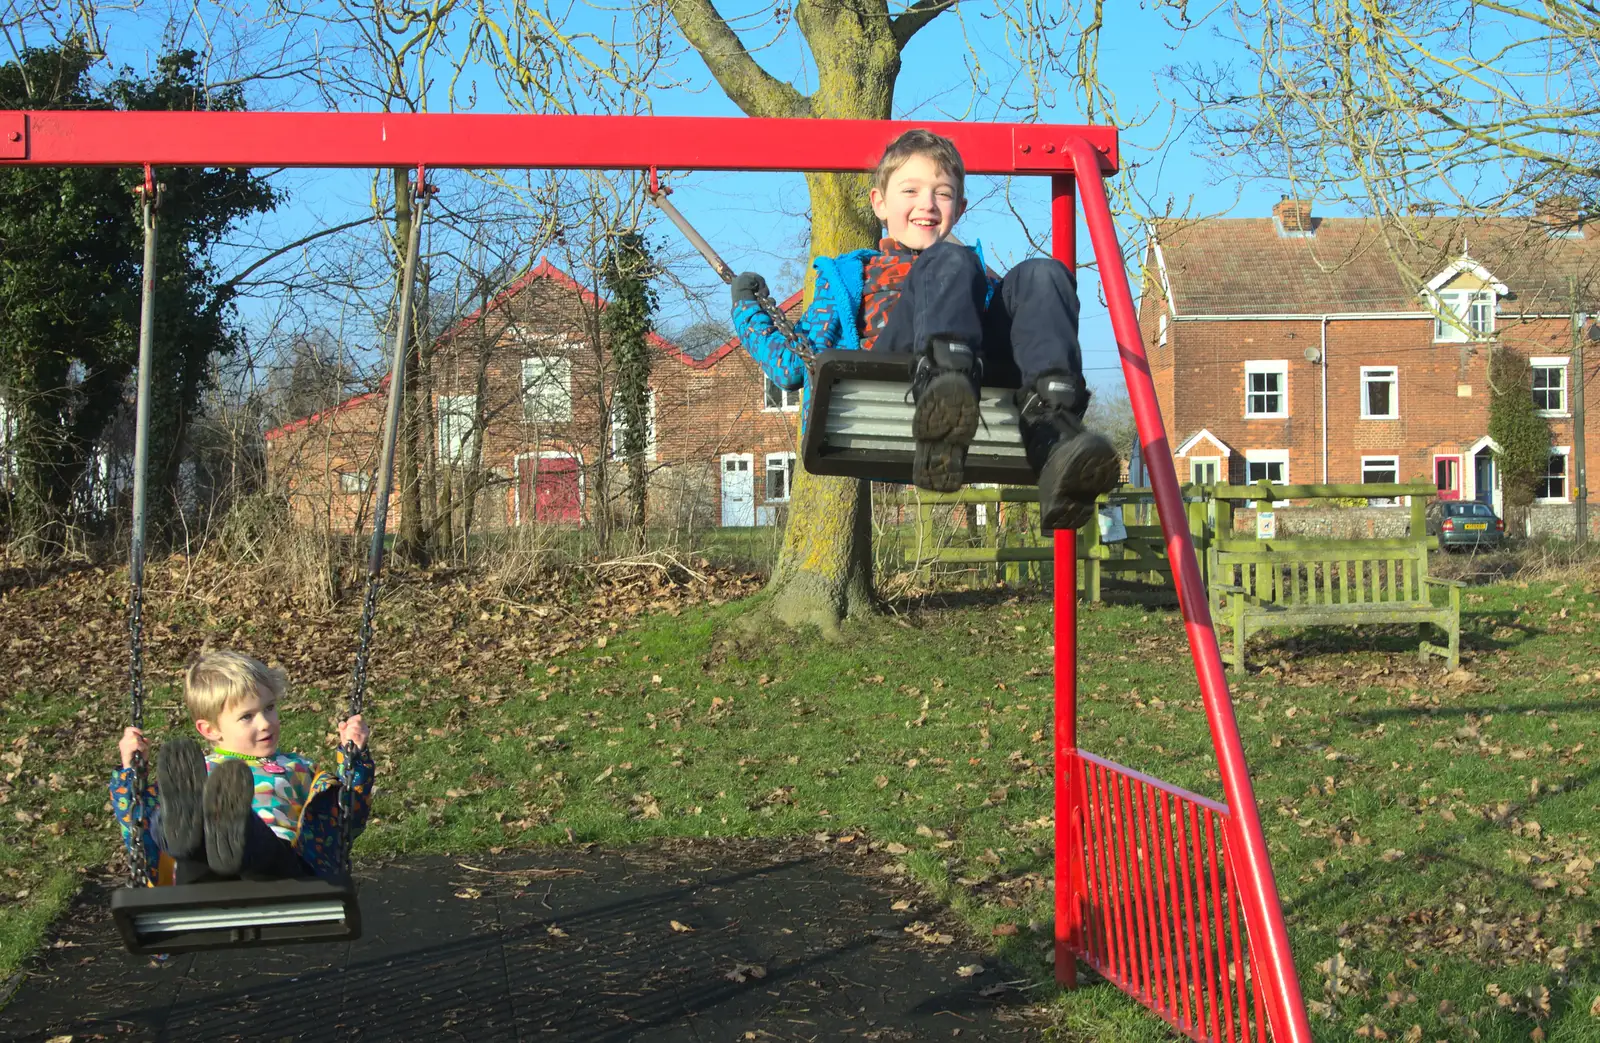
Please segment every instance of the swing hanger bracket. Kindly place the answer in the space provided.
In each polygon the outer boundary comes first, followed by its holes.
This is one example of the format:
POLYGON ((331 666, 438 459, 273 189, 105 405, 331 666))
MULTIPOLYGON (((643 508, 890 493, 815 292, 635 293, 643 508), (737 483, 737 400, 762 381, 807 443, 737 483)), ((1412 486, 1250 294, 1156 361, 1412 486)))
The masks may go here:
POLYGON ((648 193, 653 200, 670 195, 672 190, 670 186, 666 185, 660 180, 658 168, 652 165, 648 169, 648 193))
POLYGON ((416 179, 413 186, 417 198, 431 197, 439 192, 437 186, 427 180, 426 169, 424 164, 419 163, 416 168, 416 179))
POLYGON ((0 159, 26 159, 28 154, 28 126, 26 113, 19 111, 0 116, 0 159))

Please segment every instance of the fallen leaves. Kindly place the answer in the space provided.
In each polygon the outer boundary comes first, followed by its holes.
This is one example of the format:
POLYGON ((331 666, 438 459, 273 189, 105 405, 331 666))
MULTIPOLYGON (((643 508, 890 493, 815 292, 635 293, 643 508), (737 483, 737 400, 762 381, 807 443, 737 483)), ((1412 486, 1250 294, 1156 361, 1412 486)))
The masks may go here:
POLYGON ((749 978, 760 979, 764 978, 767 972, 764 966, 752 964, 739 963, 732 969, 726 972, 723 977, 727 980, 740 984, 745 983, 749 978))
POLYGON ((696 929, 674 919, 669 921, 669 925, 672 931, 679 933, 695 933, 696 929))

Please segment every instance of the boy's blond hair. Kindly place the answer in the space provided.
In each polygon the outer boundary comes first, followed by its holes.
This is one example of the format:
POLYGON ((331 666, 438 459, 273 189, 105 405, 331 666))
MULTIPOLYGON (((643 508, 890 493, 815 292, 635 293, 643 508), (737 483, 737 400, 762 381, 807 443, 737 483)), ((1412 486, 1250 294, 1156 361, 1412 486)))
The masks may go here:
POLYGON ((924 156, 955 181, 958 199, 964 199, 964 186, 965 172, 964 163, 953 141, 926 129, 913 129, 903 133, 888 145, 874 173, 874 186, 879 193, 887 193, 889 180, 902 165, 914 156, 924 156))
POLYGON ((229 707, 251 696, 283 698, 287 687, 287 677, 285 672, 244 654, 228 651, 209 651, 201 654, 190 664, 185 676, 185 701, 192 718, 215 723, 229 707))

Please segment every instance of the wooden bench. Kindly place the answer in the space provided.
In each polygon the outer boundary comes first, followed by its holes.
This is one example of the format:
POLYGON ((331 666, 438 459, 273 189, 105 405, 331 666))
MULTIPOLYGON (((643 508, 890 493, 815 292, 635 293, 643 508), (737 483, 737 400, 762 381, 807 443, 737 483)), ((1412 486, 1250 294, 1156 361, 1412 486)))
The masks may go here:
POLYGON ((1424 664, 1430 654, 1445 657, 1453 670, 1459 665, 1461 582, 1428 576, 1428 553, 1434 541, 1426 536, 1393 539, 1344 540, 1286 539, 1282 540, 1214 539, 1208 554, 1210 585, 1218 627, 1232 628, 1232 652, 1222 654, 1238 673, 1245 670, 1245 642, 1252 633, 1274 627, 1381 624, 1418 624, 1419 654, 1424 664), (1435 645, 1426 640, 1429 624, 1445 634, 1445 645, 1435 645), (1442 604, 1434 596, 1441 591, 1446 597, 1442 604))

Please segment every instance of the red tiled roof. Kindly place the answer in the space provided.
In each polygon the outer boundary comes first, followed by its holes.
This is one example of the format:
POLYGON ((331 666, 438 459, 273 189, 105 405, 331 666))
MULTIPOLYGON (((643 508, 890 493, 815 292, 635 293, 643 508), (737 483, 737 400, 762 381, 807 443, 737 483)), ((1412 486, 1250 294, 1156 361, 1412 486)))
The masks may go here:
POLYGON ((1222 218, 1157 221, 1153 227, 1178 315, 1298 314, 1425 311, 1418 290, 1466 252, 1512 290, 1500 303, 1501 312, 1566 311, 1568 275, 1600 291, 1600 227, 1579 238, 1553 236, 1529 219, 1430 217, 1386 225, 1367 218, 1313 218, 1313 235, 1283 234, 1273 218, 1222 218))

